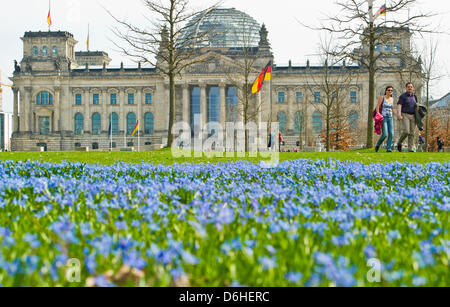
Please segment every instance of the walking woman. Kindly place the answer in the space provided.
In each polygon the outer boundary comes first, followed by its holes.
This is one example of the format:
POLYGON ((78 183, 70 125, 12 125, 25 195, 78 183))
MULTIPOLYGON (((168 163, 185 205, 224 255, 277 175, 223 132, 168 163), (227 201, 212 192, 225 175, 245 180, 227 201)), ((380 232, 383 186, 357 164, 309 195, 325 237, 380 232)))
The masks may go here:
POLYGON ((379 98, 378 103, 376 109, 377 113, 380 113, 381 113, 384 118, 382 129, 382 134, 375 148, 377 153, 382 144, 386 138, 388 138, 387 143, 387 151, 388 153, 392 152, 392 146, 394 130, 393 119, 393 107, 394 99, 393 97, 394 89, 392 86, 388 86, 385 91, 385 94, 379 98))

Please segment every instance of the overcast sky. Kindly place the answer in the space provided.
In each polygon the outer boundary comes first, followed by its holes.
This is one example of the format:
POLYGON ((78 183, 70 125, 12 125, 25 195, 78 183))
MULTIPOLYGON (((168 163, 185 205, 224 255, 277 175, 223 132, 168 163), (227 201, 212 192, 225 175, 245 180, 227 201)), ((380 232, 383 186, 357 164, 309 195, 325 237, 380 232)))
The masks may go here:
MULTIPOLYGON (((320 40, 318 33, 301 26, 298 21, 310 25, 317 25, 320 19, 326 14, 332 14, 336 12, 335 0, 223 0, 223 7, 233 7, 247 13, 257 20, 260 24, 265 23, 269 32, 269 39, 278 65, 286 65, 290 59, 295 64, 304 65, 309 57, 314 62, 313 56, 316 52, 320 40)), ((143 9, 141 0, 53 0, 51 4, 53 25, 52 31, 63 30, 73 34, 78 43, 76 50, 85 50, 88 24, 90 22, 90 50, 101 50, 107 52, 112 59, 111 66, 119 66, 122 61, 128 66, 135 66, 132 61, 120 55, 110 40, 114 38, 111 32, 110 28, 114 23, 103 7, 108 8, 114 15, 132 20, 140 23, 143 9)), ((48 31, 46 20, 48 9, 48 0, 15 0, 8 1, 7 7, 4 6, 6 1, 2 1, 3 6, 0 10, 0 19, 3 25, 0 29, 1 53, 0 60, 0 68, 2 72, 2 82, 11 83, 8 79, 13 73, 13 60, 21 61, 23 54, 21 38, 25 31, 48 31)), ((438 62, 443 78, 433 84, 433 98, 439 98, 450 91, 450 35, 446 34, 437 35, 439 41, 438 62)), ((416 9, 420 11, 431 11, 440 13, 440 15, 432 18, 431 23, 441 25, 441 29, 450 29, 450 0, 422 0, 416 9)), ((3 97, 4 110, 12 113, 12 91, 6 88, 3 97)), ((192 8, 205 8, 216 2, 212 0, 191 0, 192 8)), ((384 4, 384 0, 375 0, 375 6, 379 7, 384 4)))

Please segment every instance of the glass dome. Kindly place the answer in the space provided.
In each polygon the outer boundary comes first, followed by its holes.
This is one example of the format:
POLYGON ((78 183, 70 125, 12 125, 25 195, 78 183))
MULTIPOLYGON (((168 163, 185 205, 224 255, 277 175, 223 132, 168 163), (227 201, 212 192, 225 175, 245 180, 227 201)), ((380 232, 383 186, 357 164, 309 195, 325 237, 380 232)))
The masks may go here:
POLYGON ((197 15, 190 20, 186 26, 185 36, 198 36, 194 33, 207 33, 208 38, 207 42, 202 42, 199 46, 206 47, 243 48, 244 47, 250 48, 254 47, 258 47, 260 36, 259 32, 260 26, 257 21, 247 14, 243 12, 239 11, 234 8, 218 8, 197 15))

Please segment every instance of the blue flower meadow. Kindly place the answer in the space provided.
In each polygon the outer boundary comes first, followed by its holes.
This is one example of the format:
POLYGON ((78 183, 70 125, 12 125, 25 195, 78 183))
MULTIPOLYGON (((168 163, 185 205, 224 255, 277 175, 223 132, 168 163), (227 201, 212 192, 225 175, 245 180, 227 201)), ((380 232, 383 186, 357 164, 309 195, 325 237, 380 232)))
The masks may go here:
POLYGON ((0 170, 0 285, 5 286, 344 286, 448 286, 449 274, 450 238, 448 234, 450 201, 449 178, 449 163, 432 163, 424 165, 402 163, 365 165, 355 162, 298 160, 283 162, 278 167, 268 169, 250 162, 240 162, 213 164, 176 164, 171 166, 147 164, 88 165, 76 163, 1 162, 0 170), (68 278, 68 261, 79 261, 79 280, 68 278), (380 282, 370 279, 373 259, 380 262, 380 282))

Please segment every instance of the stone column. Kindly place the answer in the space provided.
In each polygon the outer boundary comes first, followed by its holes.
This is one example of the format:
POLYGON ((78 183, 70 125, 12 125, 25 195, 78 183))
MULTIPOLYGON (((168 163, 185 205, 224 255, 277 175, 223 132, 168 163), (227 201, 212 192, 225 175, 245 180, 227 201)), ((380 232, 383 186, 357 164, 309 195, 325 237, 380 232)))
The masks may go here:
POLYGON ((182 120, 190 125, 190 115, 189 100, 190 102, 189 95, 189 84, 185 84, 182 86, 183 96, 182 100, 183 106, 183 111, 182 120))
POLYGON ((19 123, 20 130, 23 132, 27 131, 26 126, 27 111, 26 106, 26 95, 25 90, 23 87, 19 89, 19 107, 18 114, 20 114, 19 123))
POLYGON ((19 132, 19 124, 18 119, 19 121, 18 112, 18 106, 19 102, 18 99, 19 89, 15 87, 12 88, 14 96, 13 107, 13 132, 19 132))
POLYGON ((226 119, 226 84, 222 84, 224 83, 220 84, 219 83, 220 93, 220 122, 222 129, 225 129, 226 119))
POLYGON ((64 131, 68 132, 70 131, 74 131, 73 116, 73 109, 72 105, 73 101, 73 92, 71 92, 68 85, 66 85, 62 87, 61 96, 62 112, 61 117, 61 130, 64 131))
POLYGON ((90 105, 90 90, 88 89, 84 89, 84 99, 83 104, 84 102, 84 110, 85 108, 84 115, 84 126, 85 132, 90 131, 88 132, 92 133, 91 128, 91 124, 90 105))
POLYGON ((287 131, 292 130, 293 132, 294 128, 295 119, 294 102, 295 96, 292 88, 288 88, 287 91, 288 107, 288 111, 286 112, 287 124, 287 131))
POLYGON ((25 131, 29 131, 29 132, 33 133, 33 106, 32 87, 25 87, 25 94, 26 96, 25 101, 25 105, 27 116, 25 123, 26 121, 25 131))
POLYGON ((208 107, 207 104, 207 95, 206 91, 207 87, 206 84, 201 84, 200 87, 200 106, 202 122, 203 127, 207 122, 208 117, 207 114, 208 107))
POLYGON ((125 131, 126 134, 126 117, 124 109, 124 105, 125 101, 124 96, 124 89, 120 88, 119 91, 118 96, 119 110, 119 131, 125 131))
POLYGON ((55 132, 60 132, 61 130, 61 113, 62 108, 61 103, 61 87, 58 86, 54 88, 55 95, 54 104, 55 109, 54 116, 55 114, 54 123, 54 127, 52 127, 52 131, 55 132))
POLYGON ((141 87, 137 88, 136 87, 136 92, 137 112, 137 119, 139 123, 139 128, 137 134, 139 134, 141 137, 144 126, 144 122, 143 118, 144 118, 142 103, 143 92, 143 88, 141 87))
POLYGON ((102 131, 108 131, 109 127, 109 115, 107 112, 107 89, 102 89, 101 93, 101 97, 99 97, 102 107, 101 128, 102 131))

